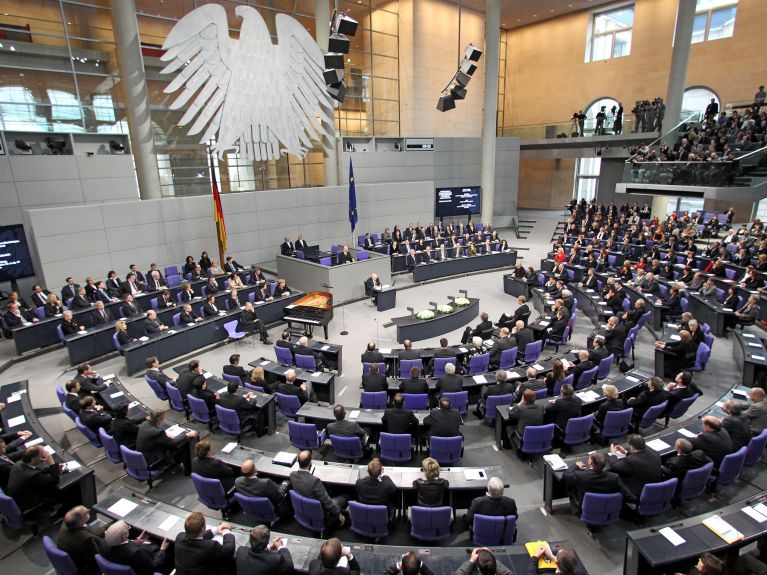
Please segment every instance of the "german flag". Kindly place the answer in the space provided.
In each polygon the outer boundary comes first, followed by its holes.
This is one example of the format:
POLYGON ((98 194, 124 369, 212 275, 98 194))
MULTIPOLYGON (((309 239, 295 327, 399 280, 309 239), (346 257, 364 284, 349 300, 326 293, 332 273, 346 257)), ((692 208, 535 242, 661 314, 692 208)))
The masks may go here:
POLYGON ((223 211, 216 175, 213 158, 211 155, 210 160, 210 167, 213 196, 213 211, 214 219, 216 223, 219 254, 222 261, 227 249, 227 235, 223 211))

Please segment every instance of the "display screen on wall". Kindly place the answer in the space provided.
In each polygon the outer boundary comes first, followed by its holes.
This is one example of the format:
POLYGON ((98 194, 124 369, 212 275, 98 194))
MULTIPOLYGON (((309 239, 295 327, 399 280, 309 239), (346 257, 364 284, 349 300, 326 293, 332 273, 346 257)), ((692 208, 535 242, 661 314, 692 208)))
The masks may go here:
POLYGON ((30 256, 30 252, 23 225, 19 224, 18 225, 0 226, 0 282, 6 282, 36 275, 35 274, 33 264, 30 256))
POLYGON ((480 214, 480 208, 481 190, 480 186, 471 186, 467 187, 456 187, 436 188, 435 199, 435 218, 448 217, 463 216, 475 214, 480 214))

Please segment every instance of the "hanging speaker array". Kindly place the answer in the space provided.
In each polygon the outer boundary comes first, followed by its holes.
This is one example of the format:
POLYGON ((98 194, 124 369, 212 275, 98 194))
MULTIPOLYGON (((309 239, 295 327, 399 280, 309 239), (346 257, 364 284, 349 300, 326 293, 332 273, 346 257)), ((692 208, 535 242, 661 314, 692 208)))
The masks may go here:
POLYGON ((480 60, 482 54, 482 50, 469 43, 464 50, 464 56, 460 63, 456 72, 444 90, 438 101, 437 108, 440 112, 445 112, 456 108, 456 101, 465 99, 467 92, 467 86, 477 69, 476 63, 480 60))
POLYGON ((327 52, 324 57, 325 68, 323 75, 329 95, 339 102, 343 102, 347 91, 345 83, 344 55, 349 53, 350 45, 350 37, 354 37, 359 23, 347 15, 349 13, 342 13, 335 10, 330 25, 330 33, 327 52))

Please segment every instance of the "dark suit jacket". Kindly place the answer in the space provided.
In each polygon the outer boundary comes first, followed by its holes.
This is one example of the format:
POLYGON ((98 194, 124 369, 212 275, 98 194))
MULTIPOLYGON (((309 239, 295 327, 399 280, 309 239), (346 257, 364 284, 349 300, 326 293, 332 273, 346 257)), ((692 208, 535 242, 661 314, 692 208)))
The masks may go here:
POLYGON ((139 427, 136 443, 136 450, 142 453, 149 465, 163 458, 166 450, 176 448, 184 444, 187 440, 186 434, 182 433, 172 439, 167 436, 164 430, 151 425, 148 421, 143 421, 139 427))
POLYGON ((176 387, 179 391, 184 399, 186 399, 187 395, 193 391, 193 382, 200 374, 187 369, 180 373, 176 381, 176 387))
POLYGON ((665 390, 655 391, 651 391, 646 389, 639 394, 636 398, 633 398, 627 402, 627 406, 634 408, 633 417, 636 420, 640 419, 649 408, 661 403, 667 399, 667 393, 665 390))
POLYGON ((206 302, 202 307, 203 315, 204 317, 208 317, 217 315, 222 310, 218 306, 214 306, 206 302))
POLYGON ((421 359, 420 350, 409 348, 411 349, 403 349, 399 351, 397 355, 400 360, 406 360, 421 359))
POLYGON ((326 568, 322 567, 321 561, 319 558, 311 560, 308 571, 309 575, 360 575, 360 567, 355 556, 353 559, 349 562, 348 567, 344 567, 326 568))
POLYGON ((403 393, 414 394, 428 394, 428 385, 425 379, 421 378, 415 379, 409 378, 400 382, 400 389, 403 393))
POLYGON ((660 457, 657 452, 648 447, 635 453, 628 452, 623 459, 619 459, 614 456, 609 456, 610 466, 610 470, 618 475, 626 487, 637 497, 639 497, 645 484, 660 482, 662 474, 660 457))
POLYGON ((109 324, 114 321, 111 312, 107 309, 102 310, 104 311, 94 310, 91 315, 91 321, 93 325, 100 325, 109 324))
POLYGON ((736 451, 749 443, 752 437, 748 420, 744 415, 736 416, 731 415, 726 417, 722 420, 722 426, 729 434, 732 445, 732 450, 736 451))
POLYGON ((584 493, 588 492, 604 494, 615 493, 622 493, 626 499, 633 501, 634 497, 632 493, 622 482, 619 476, 615 473, 605 470, 598 472, 588 469, 580 470, 573 466, 564 472, 563 479, 566 485, 575 492, 576 498, 578 502, 582 501, 584 493))
POLYGON ((514 334, 519 354, 524 354, 527 344, 532 343, 535 339, 533 331, 529 328, 526 327, 514 334))
POLYGON ((609 399, 601 403, 597 412, 594 419, 600 423, 604 422, 606 414, 610 411, 619 411, 625 409, 625 404, 621 398, 614 399, 609 399))
POLYGON ((572 417, 580 417, 582 402, 580 398, 574 396, 570 397, 559 397, 552 404, 548 404, 545 408, 545 413, 547 417, 553 419, 553 422, 563 431, 566 429, 567 423, 572 417))
POLYGON ((388 391, 388 386, 386 376, 380 373, 376 374, 367 373, 362 376, 362 387, 365 392, 371 392, 388 391))
POLYGON ((463 377, 456 374, 446 374, 438 379, 436 388, 437 392, 446 393, 451 393, 463 391, 463 377))
POLYGON ((80 397, 78 394, 74 394, 66 393, 64 404, 70 409, 78 415, 80 411, 80 397))
POLYGON ((265 478, 240 476, 234 480, 236 491, 241 494, 251 497, 264 497, 269 499, 272 504, 276 509, 283 500, 284 496, 279 490, 276 483, 270 479, 265 478))
POLYGON ((128 317, 132 317, 140 314, 144 312, 143 311, 140 305, 135 300, 129 303, 124 301, 121 306, 124 314, 128 317))
POLYGON ((48 465, 42 463, 36 468, 29 467, 21 461, 17 461, 10 473, 8 484, 8 495, 13 498, 22 511, 27 510, 42 502, 56 493, 60 472, 58 464, 48 465))
POLYGON ((513 406, 509 412, 509 420, 512 425, 516 425, 516 432, 522 437, 526 426, 530 425, 535 426, 543 424, 544 409, 540 405, 535 403, 531 404, 524 403, 520 403, 513 406))
POLYGON ((492 497, 487 495, 474 498, 466 515, 470 525, 473 523, 474 515, 499 516, 517 515, 517 507, 514 499, 506 496, 496 497, 492 497))
POLYGON ((479 323, 475 328, 470 331, 470 337, 481 336, 485 335, 493 329, 493 325, 492 322, 488 320, 489 321, 484 321, 479 323))
POLYGON ((357 500, 361 503, 368 505, 385 505, 391 509, 393 499, 397 492, 396 486, 388 476, 384 475, 377 479, 366 476, 361 478, 356 481, 356 486, 357 500))
POLYGON ((266 550, 254 551, 246 546, 238 547, 235 557, 236 563, 236 568, 238 573, 279 575, 287 575, 293 573, 293 561, 290 553, 286 546, 276 551, 266 550))
POLYGON ((307 392, 300 388, 300 386, 292 384, 289 384, 285 382, 281 382, 277 387, 276 392, 286 395, 294 395, 298 396, 299 400, 302 405, 308 400, 307 392))
POLYGON ((380 280, 376 280, 375 283, 372 278, 367 278, 364 285, 365 289, 365 295, 370 297, 371 296, 375 296, 379 291, 374 290, 374 286, 380 288, 381 284, 380 280))
POLYGON ((605 346, 610 353, 622 354, 626 336, 626 334, 622 326, 618 323, 613 329, 605 331, 605 346))
POLYGON ((712 432, 704 431, 699 433, 696 437, 689 439, 695 449, 700 449, 714 462, 714 466, 718 468, 725 456, 733 452, 732 442, 728 433, 723 427, 719 432, 712 432))
POLYGON ((158 319, 152 320, 148 318, 144 320, 144 328, 147 334, 160 333, 162 330, 162 324, 158 319))
POLYGON ((364 442, 365 432, 358 423, 344 419, 339 421, 332 422, 327 424, 327 430, 328 436, 333 435, 343 437, 357 437, 364 442))
POLYGON ((182 311, 180 314, 179 320, 180 324, 185 324, 194 323, 199 316, 193 311, 189 312, 189 313, 182 311))
POLYGON ((385 410, 382 420, 384 431, 393 434, 408 434, 413 435, 417 432, 418 426, 418 420, 415 415, 411 410, 403 408, 389 408, 385 410))
POLYGON ((338 517, 342 510, 335 504, 328 494, 321 480, 313 475, 309 471, 299 469, 290 473, 289 479, 292 487, 297 493, 305 497, 320 501, 326 514, 334 517, 338 517))
POLYGON ((234 475, 233 471, 229 466, 214 458, 210 457, 203 458, 195 457, 192 462, 192 472, 200 475, 206 478, 218 479, 221 481, 225 491, 229 491, 234 486, 234 475))
POLYGON ((232 376, 240 377, 241 379, 249 377, 249 372, 239 365, 226 364, 223 368, 223 373, 232 376))
POLYGON ((98 551, 101 538, 101 534, 96 530, 92 530, 87 527, 81 527, 70 531, 62 522, 56 540, 57 547, 70 555, 78 569, 78 573, 90 573, 99 571, 96 566, 95 555, 98 551))
POLYGON ((213 540, 213 533, 208 529, 202 539, 191 539, 183 532, 178 534, 175 540, 175 561, 176 575, 217 575, 222 562, 232 558, 235 550, 235 537, 230 533, 223 536, 223 545, 213 540))
POLYGON ((111 431, 111 423, 112 419, 111 416, 106 413, 93 409, 89 410, 81 410, 79 414, 79 418, 82 424, 84 425, 98 435, 98 428, 104 428, 107 432, 111 431))
POLYGON ((440 409, 433 409, 430 413, 424 420, 424 424, 428 429, 430 436, 447 437, 453 437, 461 435, 459 427, 463 424, 460 414, 456 409, 451 409, 447 411, 440 409))
POLYGON ((159 383, 164 386, 165 382, 170 380, 168 376, 163 373, 160 369, 148 369, 146 373, 151 379, 153 379, 159 383))
POLYGON ((232 409, 236 411, 241 421, 252 416, 257 407, 255 399, 251 400, 247 400, 244 396, 223 392, 218 403, 222 407, 228 409, 232 409))
POLYGON ((701 450, 696 449, 687 455, 678 455, 673 456, 666 461, 664 467, 664 476, 667 478, 676 477, 681 481, 689 470, 696 469, 701 467, 712 460, 701 450))
POLYGON ((111 429, 111 434, 118 445, 124 445, 131 449, 135 448, 136 441, 138 434, 139 424, 128 418, 116 417, 112 420, 111 429))
POLYGON ((489 359, 490 366, 495 366, 499 365, 501 353, 506 350, 515 347, 516 343, 514 336, 509 336, 507 337, 502 337, 495 341, 489 351, 490 356, 489 359))
POLYGON ((164 563, 167 553, 154 543, 143 543, 135 541, 129 541, 123 544, 112 547, 108 546, 103 540, 100 543, 99 553, 106 559, 112 562, 130 566, 137 575, 152 575, 160 570, 164 563))
POLYGON ((62 288, 61 293, 62 298, 61 301, 64 302, 75 297, 79 288, 79 284, 72 285, 66 285, 62 288))
POLYGON ((579 362, 573 366, 567 371, 568 375, 573 374, 573 386, 577 385, 579 378, 583 372, 587 371, 593 368, 594 364, 589 360, 581 362, 579 362))
POLYGON ((346 253, 340 252, 337 255, 337 260, 339 264, 349 263, 353 262, 353 256, 351 252, 346 253))
POLYGON ((366 351, 361 354, 361 361, 365 363, 375 363, 384 364, 384 357, 382 353, 376 350, 377 351, 366 351))

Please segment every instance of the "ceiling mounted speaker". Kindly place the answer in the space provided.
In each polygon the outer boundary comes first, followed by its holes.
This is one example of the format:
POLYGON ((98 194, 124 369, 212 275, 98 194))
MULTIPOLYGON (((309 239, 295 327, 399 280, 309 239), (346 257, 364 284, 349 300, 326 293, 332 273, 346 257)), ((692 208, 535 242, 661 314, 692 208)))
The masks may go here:
POLYGON ((330 52, 340 53, 344 54, 348 54, 350 46, 350 40, 345 36, 341 34, 332 34, 329 39, 328 48, 330 52))
POLYGON ((441 96, 438 102, 437 109, 442 112, 445 112, 453 109, 456 107, 454 97, 448 94, 441 96))
POLYGON ((342 34, 350 36, 355 36, 358 26, 358 22, 345 14, 339 14, 337 17, 335 30, 338 34, 342 34))
POLYGON ((465 99, 467 92, 465 88, 459 85, 453 85, 450 90, 450 93, 455 100, 461 100, 465 99))
POLYGON ((460 85, 466 87, 468 84, 471 79, 471 76, 467 75, 460 71, 458 71, 455 76, 455 81, 460 85))
POLYGON ((344 68, 338 69, 333 68, 324 70, 323 75, 326 84, 337 84, 343 81, 344 77, 344 68))
POLYGON ((345 96, 347 90, 343 82, 338 82, 340 83, 328 85, 328 93, 331 97, 339 102, 343 103, 345 96))
MULTIPOLYGON (((465 57, 461 62, 459 67, 460 71, 466 74, 472 77, 477 69, 477 65, 475 65, 472 61, 465 57)), ((326 67, 329 67, 326 63, 326 67)))
POLYGON ((324 56, 325 69, 344 69, 344 58, 343 54, 333 53, 326 53, 324 56))
POLYGON ((479 49, 470 43, 465 49, 465 57, 472 61, 479 61, 483 51, 479 49))

